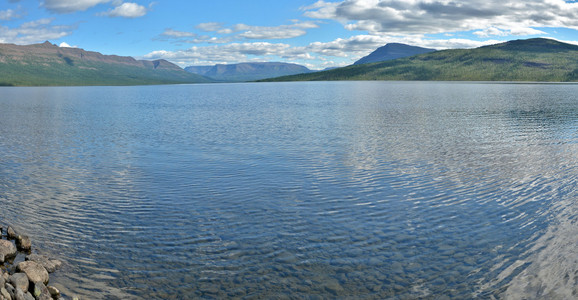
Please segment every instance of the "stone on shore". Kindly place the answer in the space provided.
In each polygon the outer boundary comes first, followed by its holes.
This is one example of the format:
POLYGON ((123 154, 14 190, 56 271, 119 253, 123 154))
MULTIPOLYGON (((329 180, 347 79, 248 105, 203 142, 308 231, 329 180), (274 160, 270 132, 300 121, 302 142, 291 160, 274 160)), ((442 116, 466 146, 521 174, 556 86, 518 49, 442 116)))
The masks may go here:
POLYGON ((11 299, 14 299, 15 297, 15 291, 16 289, 9 283, 5 283, 5 288, 9 294, 11 299))
POLYGON ((16 256, 17 250, 16 246, 10 241, 6 240, 0 240, 0 263, 4 263, 6 259, 16 256))
POLYGON ((18 250, 23 251, 27 251, 31 250, 31 241, 29 237, 25 235, 18 235, 16 239, 16 243, 18 250))
POLYGON ((52 286, 47 286, 49 292, 52 297, 52 298, 56 299, 60 298, 61 294, 60 292, 56 287, 52 286))
POLYGON ((29 280, 26 274, 22 273, 16 273, 12 275, 11 275, 9 279, 9 281, 16 289, 20 289, 24 292, 28 291, 29 287, 29 280))
POLYGON ((2 297, 6 299, 10 299, 12 298, 11 295, 10 295, 5 287, 2 287, 0 290, 0 295, 2 295, 2 297))
POLYGON ((52 300, 52 297, 48 289, 44 283, 40 282, 37 282, 33 283, 33 288, 31 288, 32 294, 35 298, 37 300, 52 300))
POLYGON ((47 256, 36 254, 31 254, 26 256, 25 260, 28 261, 33 261, 43 266, 49 273, 53 273, 55 271, 60 267, 62 263, 60 260, 52 259, 48 258, 47 256))
POLYGON ((41 265, 35 262, 31 261, 25 261, 19 263, 16 268, 16 272, 22 272, 26 274, 31 282, 42 282, 45 284, 47 284, 49 280, 49 275, 45 268, 41 265))
MULTIPOLYGON (((46 256, 37 254, 30 254, 31 246, 31 242, 29 237, 25 235, 18 235, 10 225, 6 230, 7 234, 7 239, 0 238, 0 272, 0 300, 47 300, 60 299, 61 295, 59 290, 52 286, 47 286, 49 279, 49 274, 61 267, 62 263, 60 260, 52 259, 46 256), (16 265, 13 260, 20 261, 17 257, 17 253, 27 254, 25 261, 21 261, 16 265), (11 266, 14 263, 15 268, 11 266), (8 267, 5 263, 9 263, 8 267)), ((2 229, 0 225, 0 234, 2 229)))
POLYGON ((16 289, 15 296, 15 300, 35 300, 33 296, 28 291, 24 292, 22 290, 18 289, 16 289))
POLYGON ((17 234, 14 229, 10 226, 8 226, 7 231, 7 237, 10 239, 15 239, 17 238, 17 234))

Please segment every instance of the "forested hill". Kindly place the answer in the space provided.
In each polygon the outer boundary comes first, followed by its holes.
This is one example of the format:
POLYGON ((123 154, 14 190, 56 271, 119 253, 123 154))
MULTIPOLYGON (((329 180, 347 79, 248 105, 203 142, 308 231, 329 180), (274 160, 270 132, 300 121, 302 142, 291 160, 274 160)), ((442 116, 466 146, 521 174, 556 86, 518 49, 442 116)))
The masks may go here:
POLYGON ((210 80, 202 76, 186 72, 181 68, 165 60, 148 61, 113 55, 106 55, 77 48, 62 48, 45 41, 45 43, 22 46, 11 44, 0 44, 0 85, 7 86, 97 85, 132 85, 186 83, 210 82, 210 80))
POLYGON ((321 72, 276 78, 269 81, 302 81, 325 80, 424 80, 447 81, 527 81, 550 82, 567 82, 578 81, 578 46, 549 39, 537 38, 536 39, 518 40, 472 49, 459 49, 438 51, 420 55, 377 63, 357 65, 321 72))

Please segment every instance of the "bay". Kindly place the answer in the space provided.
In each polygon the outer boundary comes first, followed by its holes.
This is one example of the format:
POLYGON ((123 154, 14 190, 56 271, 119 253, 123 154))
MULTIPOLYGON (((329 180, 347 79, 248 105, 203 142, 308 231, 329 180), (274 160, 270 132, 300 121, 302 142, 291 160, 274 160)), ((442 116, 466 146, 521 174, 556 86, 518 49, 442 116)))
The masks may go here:
POLYGON ((361 299, 450 297, 457 299, 482 297, 569 299, 576 291, 578 273, 576 195, 578 156, 578 84, 400 82, 311 82, 307 83, 257 83, 127 87, 54 87, 0 88, 0 219, 32 237, 36 251, 67 261, 63 269, 51 277, 51 282, 68 296, 95 299, 272 298, 287 296, 297 298, 352 298, 361 299))

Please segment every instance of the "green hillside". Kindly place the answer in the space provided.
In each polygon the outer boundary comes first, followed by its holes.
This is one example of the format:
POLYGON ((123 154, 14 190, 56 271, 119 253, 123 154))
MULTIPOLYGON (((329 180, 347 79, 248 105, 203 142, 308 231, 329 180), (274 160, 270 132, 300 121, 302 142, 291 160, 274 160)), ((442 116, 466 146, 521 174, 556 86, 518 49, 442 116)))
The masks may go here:
POLYGON ((563 43, 548 39, 530 39, 528 40, 517 40, 499 44, 472 49, 445 50, 383 62, 359 65, 355 65, 328 71, 275 78, 268 81, 303 81, 326 80, 423 80, 446 81, 522 81, 563 82, 578 81, 578 46, 563 43))
POLYGON ((82 85, 135 85, 158 84, 188 83, 209 82, 210 80, 202 76, 188 73, 179 67, 165 60, 147 61, 136 60, 131 57, 124 57, 97 53, 75 48, 63 48, 47 43, 24 46, 9 44, 0 44, 0 86, 59 86, 82 85))

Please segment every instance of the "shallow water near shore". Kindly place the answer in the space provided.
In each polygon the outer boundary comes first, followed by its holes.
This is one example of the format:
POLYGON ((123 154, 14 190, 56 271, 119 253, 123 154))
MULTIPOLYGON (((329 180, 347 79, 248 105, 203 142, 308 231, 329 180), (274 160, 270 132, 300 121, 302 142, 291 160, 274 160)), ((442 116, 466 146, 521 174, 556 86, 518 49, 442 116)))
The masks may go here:
POLYGON ((308 83, 259 83, 129 87, 74 87, 0 88, 0 220, 31 236, 35 250, 67 262, 61 270, 51 276, 51 282, 67 295, 90 299, 274 298, 285 295, 300 298, 406 299, 411 298, 537 298, 564 299, 577 295, 578 269, 577 183, 578 165, 578 85, 480 83, 407 82, 316 82, 308 83))

